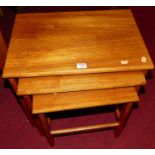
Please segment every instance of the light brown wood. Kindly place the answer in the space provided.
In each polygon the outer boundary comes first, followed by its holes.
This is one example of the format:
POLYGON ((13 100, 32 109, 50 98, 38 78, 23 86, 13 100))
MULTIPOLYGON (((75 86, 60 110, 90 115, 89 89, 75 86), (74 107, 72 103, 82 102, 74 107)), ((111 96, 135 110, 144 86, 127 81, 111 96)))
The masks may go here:
POLYGON ((115 112, 114 110, 115 114, 116 120, 119 121, 121 112, 120 113, 119 105, 115 105, 115 112))
POLYGON ((72 74, 85 74, 92 73, 111 72, 120 71, 143 70, 153 69, 153 64, 144 43, 132 14, 130 10, 108 10, 104 11, 90 11, 70 12, 48 13, 22 14, 17 14, 16 17, 8 53, 3 75, 4 78, 17 77, 47 76, 53 75, 72 74), (76 67, 77 63, 87 63, 87 69, 77 69, 76 67), (122 65, 120 60, 128 60, 128 64, 122 65), (141 57, 146 57, 146 62, 141 62, 141 57))
POLYGON ((56 136, 57 135, 62 135, 66 134, 77 133, 89 131, 93 131, 103 129, 111 128, 119 126, 119 122, 115 122, 111 123, 102 124, 87 126, 81 127, 69 128, 65 129, 53 130, 50 131, 51 134, 56 136))
POLYGON ((85 90, 99 89, 112 88, 120 87, 133 86, 142 85, 146 84, 146 81, 144 76, 142 72, 138 71, 136 72, 123 72, 109 73, 97 74, 77 75, 57 76, 41 77, 27 78, 23 78, 19 79, 19 81, 17 93, 18 95, 22 95, 41 94, 53 93, 62 92, 76 91, 85 90))
POLYGON ((1 31, 0 32, 0 69, 3 70, 4 66, 7 53, 7 47, 5 42, 1 31))
POLYGON ((33 96, 32 113, 36 114, 39 113, 53 112, 60 111, 75 109, 79 109, 91 107, 118 104, 129 102, 131 102, 138 101, 138 97, 136 92, 134 88, 132 87, 128 87, 126 88, 109 89, 101 90, 93 90, 85 91, 73 92, 63 93, 59 93, 55 95, 54 94, 42 95, 35 95, 33 96))

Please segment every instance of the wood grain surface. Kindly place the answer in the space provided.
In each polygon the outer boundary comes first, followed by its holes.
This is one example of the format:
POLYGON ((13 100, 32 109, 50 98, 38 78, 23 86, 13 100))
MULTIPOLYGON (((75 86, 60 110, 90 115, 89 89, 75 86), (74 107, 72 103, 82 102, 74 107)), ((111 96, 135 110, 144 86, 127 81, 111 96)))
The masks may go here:
POLYGON ((24 95, 43 94, 50 93, 65 92, 95 89, 103 89, 121 87, 137 86, 146 84, 146 81, 144 76, 142 72, 138 71, 136 72, 123 72, 95 74, 80 75, 52 76, 42 77, 24 78, 20 78, 18 84, 17 95, 24 95))
POLYGON ((101 90, 91 90, 87 91, 71 92, 54 94, 38 95, 33 95, 33 99, 32 112, 34 114, 41 113, 52 112, 68 110, 75 109, 79 109, 91 107, 102 106, 108 105, 119 104, 129 102, 134 102, 139 100, 138 96, 134 87, 128 87, 124 88, 109 89, 101 90))
POLYGON ((16 17, 5 66, 3 76, 4 78, 19 77, 46 76, 68 74, 81 74, 107 72, 136 70, 144 70, 153 69, 153 64, 144 43, 132 14, 130 10, 107 10, 105 11, 90 11, 70 12, 48 13, 21 14, 17 14, 16 17), (87 63, 87 69, 77 69, 76 67, 77 63, 87 63), (121 64, 122 60, 127 60, 128 64, 121 64), (142 57, 146 57, 146 62, 141 62, 142 57))

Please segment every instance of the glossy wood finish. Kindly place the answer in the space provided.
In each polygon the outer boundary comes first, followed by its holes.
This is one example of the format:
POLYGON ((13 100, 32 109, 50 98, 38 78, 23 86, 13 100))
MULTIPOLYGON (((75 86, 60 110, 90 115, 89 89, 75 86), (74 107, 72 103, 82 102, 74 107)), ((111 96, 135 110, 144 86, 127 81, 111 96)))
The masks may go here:
POLYGON ((59 135, 69 134, 73 133, 77 133, 89 131, 93 131, 102 129, 113 128, 119 126, 119 122, 114 122, 110 123, 102 124, 87 126, 81 127, 69 128, 65 129, 51 130, 50 132, 51 134, 56 136, 59 135))
POLYGON ((41 77, 27 78, 23 78, 19 79, 19 81, 17 93, 19 95, 23 95, 42 94, 52 93, 63 92, 78 91, 83 90, 102 89, 113 88, 142 85, 146 84, 146 81, 144 76, 142 72, 138 71, 136 72, 122 72, 110 73, 96 74, 78 75, 58 76, 41 77))
POLYGON ((129 102, 133 102, 138 101, 139 98, 138 97, 134 87, 127 87, 125 88, 108 89, 102 90, 93 90, 85 91, 73 92, 63 93, 44 95, 34 95, 33 98, 33 102, 32 113, 34 114, 41 113, 52 112, 68 110, 75 109, 79 109, 91 107, 101 106, 119 104, 129 102))
POLYGON ((3 75, 4 78, 19 77, 48 76, 52 75, 97 73, 122 71, 143 70, 153 69, 153 64, 148 53, 131 12, 130 10, 108 10, 106 11, 90 11, 70 12, 48 13, 24 14, 17 14, 14 26, 6 62, 3 75), (87 63, 88 69, 76 69, 76 63, 87 63), (121 64, 121 60, 127 60, 129 64, 121 64), (141 57, 146 57, 146 62, 141 62, 141 57))

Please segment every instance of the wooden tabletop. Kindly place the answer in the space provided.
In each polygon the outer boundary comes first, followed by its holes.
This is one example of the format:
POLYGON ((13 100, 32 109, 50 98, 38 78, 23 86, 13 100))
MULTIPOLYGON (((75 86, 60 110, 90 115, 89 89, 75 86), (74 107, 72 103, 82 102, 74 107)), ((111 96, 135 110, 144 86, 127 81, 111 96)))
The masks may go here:
POLYGON ((144 70, 153 69, 153 64, 151 60, 142 38, 136 24, 132 14, 129 10, 108 10, 104 11, 90 11, 70 12, 44 13, 22 14, 17 14, 15 21, 4 70, 3 75, 4 78, 21 77, 46 76, 54 75, 73 74, 99 73, 104 72, 124 71, 133 70, 144 70), (76 68, 78 64, 80 68, 76 68))
POLYGON ((67 110, 80 109, 92 107, 102 106, 109 105, 123 104, 129 102, 135 102, 139 101, 139 98, 134 87, 125 87, 123 88, 108 89, 100 90, 95 90, 83 91, 73 92, 54 94, 49 94, 33 95, 33 99, 32 112, 33 114, 50 112, 54 112, 67 110))
POLYGON ((91 74, 71 75, 51 76, 39 77, 21 78, 19 79, 18 84, 17 95, 25 95, 44 94, 66 92, 78 91, 98 89, 106 89, 113 88, 137 86, 145 85, 146 81, 143 73, 139 71, 135 71, 131 72, 125 72, 105 73, 91 74))

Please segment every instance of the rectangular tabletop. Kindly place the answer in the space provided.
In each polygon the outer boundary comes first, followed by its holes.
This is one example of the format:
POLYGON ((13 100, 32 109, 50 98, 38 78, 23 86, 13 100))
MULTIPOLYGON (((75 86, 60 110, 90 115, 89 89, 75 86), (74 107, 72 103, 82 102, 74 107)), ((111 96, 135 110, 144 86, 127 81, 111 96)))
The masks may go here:
POLYGON ((81 74, 94 73, 109 72, 135 70, 144 70, 153 69, 153 65, 149 55, 132 14, 130 10, 107 10, 105 11, 90 11, 70 12, 44 13, 22 14, 17 14, 15 21, 6 61, 3 74, 3 78, 22 77, 45 76, 71 74, 81 74), (85 63, 81 66, 85 68, 77 68, 77 63, 85 63))
POLYGON ((136 102, 140 99, 139 98, 134 87, 127 87, 125 88, 108 89, 102 90, 96 90, 82 91, 76 92, 60 93, 56 95, 52 94, 37 95, 33 95, 32 113, 36 114, 39 113, 54 112, 68 110, 79 109, 93 107, 109 105, 122 104, 129 102, 136 102))

